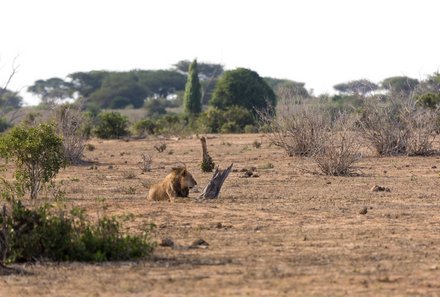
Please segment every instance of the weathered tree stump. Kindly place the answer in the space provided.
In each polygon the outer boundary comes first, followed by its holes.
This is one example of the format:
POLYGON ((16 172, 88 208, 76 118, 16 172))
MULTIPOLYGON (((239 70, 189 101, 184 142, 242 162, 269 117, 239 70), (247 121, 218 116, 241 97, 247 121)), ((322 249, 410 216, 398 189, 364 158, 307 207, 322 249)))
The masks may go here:
POLYGON ((232 169, 233 164, 231 164, 227 169, 223 170, 219 170, 218 166, 213 175, 213 176, 204 189, 202 193, 202 194, 197 198, 201 200, 204 199, 214 199, 218 197, 220 193, 221 188, 225 180, 231 171, 232 169))

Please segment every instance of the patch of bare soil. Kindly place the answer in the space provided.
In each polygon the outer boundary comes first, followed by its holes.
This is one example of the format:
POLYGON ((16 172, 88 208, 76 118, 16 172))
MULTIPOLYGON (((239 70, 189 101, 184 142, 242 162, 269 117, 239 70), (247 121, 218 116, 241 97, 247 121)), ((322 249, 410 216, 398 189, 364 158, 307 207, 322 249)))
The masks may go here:
POLYGON ((68 263, 47 263, 14 265, 32 274, 0 276, 0 296, 293 296, 438 296, 440 292, 440 235, 439 157, 376 157, 367 154, 358 165, 358 175, 351 177, 330 177, 316 174, 313 164, 304 159, 286 156, 282 150, 271 145, 264 135, 215 135, 207 138, 209 153, 222 170, 234 162, 234 170, 225 181, 219 199, 203 202, 194 201, 210 178, 211 173, 201 173, 199 165, 202 158, 199 138, 173 139, 90 141, 97 149, 86 152, 86 158, 95 163, 66 168, 58 177, 66 191, 69 203, 86 207, 92 217, 101 211, 101 198, 105 199, 108 214, 134 214, 135 220, 130 226, 135 229, 150 221, 158 225, 151 235, 158 245, 152 257, 146 261, 96 264, 68 263), (148 186, 161 180, 173 165, 184 162, 197 181, 200 187, 176 203, 146 201, 148 186), (152 171, 142 173, 139 167, 142 152, 151 155, 153 160, 152 171), (166 150, 160 154, 154 147, 166 143, 166 150), (389 190, 372 191, 375 185, 389 190), (259 149, 253 145, 255 141, 263 143, 259 149), (252 175, 242 178, 251 167, 252 175))

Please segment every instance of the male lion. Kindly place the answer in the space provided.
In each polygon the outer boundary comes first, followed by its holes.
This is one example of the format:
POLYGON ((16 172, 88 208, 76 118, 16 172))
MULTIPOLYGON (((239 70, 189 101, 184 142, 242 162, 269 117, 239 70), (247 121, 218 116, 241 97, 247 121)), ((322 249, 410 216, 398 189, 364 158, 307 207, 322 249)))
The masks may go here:
POLYGON ((148 195, 148 199, 156 201, 162 201, 167 200, 173 203, 176 197, 187 197, 189 193, 189 189, 193 188, 197 183, 193 177, 186 168, 173 168, 171 173, 166 176, 164 180, 160 183, 155 184, 151 186, 148 195))

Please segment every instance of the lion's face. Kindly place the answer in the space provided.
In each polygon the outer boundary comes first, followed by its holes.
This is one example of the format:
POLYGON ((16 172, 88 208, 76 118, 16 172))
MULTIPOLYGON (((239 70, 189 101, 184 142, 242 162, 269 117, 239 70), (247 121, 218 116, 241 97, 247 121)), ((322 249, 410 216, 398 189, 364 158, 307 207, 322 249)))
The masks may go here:
POLYGON ((173 168, 174 179, 173 183, 173 187, 176 192, 178 197, 188 197, 189 191, 189 190, 193 188, 197 183, 191 174, 185 169, 187 168, 173 168))
POLYGON ((182 189, 185 188, 192 189, 197 183, 196 181, 190 173, 189 173, 185 168, 181 174, 180 181, 182 189))

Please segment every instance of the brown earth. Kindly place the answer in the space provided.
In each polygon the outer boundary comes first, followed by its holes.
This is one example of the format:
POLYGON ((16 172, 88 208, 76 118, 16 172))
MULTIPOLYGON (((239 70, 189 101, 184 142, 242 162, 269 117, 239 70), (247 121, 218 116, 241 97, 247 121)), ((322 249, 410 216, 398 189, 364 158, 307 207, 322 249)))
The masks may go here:
POLYGON ((440 160, 439 156, 425 157, 375 157, 367 153, 358 165, 358 175, 351 177, 330 177, 316 174, 313 164, 306 160, 286 156, 282 150, 271 145, 265 136, 250 135, 215 135, 208 138, 208 149, 215 162, 223 169, 233 162, 236 170, 226 180, 219 200, 198 203, 194 200, 212 175, 200 172, 201 146, 198 138, 176 139, 90 141, 97 149, 86 152, 86 159, 97 163, 66 168, 58 177, 66 191, 69 203, 86 207, 91 216, 102 211, 101 198, 105 199, 108 214, 134 214, 135 220, 130 226, 135 230, 144 224, 152 222, 158 226, 151 235, 158 244, 167 237, 175 243, 175 248, 158 246, 151 258, 146 261, 97 264, 67 263, 46 263, 13 265, 32 274, 0 276, 0 297, 30 296, 440 296, 440 207, 439 186, 440 160), (199 189, 177 203, 146 201, 147 186, 162 179, 172 166, 184 162, 199 184, 199 189), (141 153, 149 153, 153 158, 153 171, 142 174, 138 166, 141 153), (256 167, 256 177, 243 178, 241 170, 256 167), (188 248, 197 239, 204 239, 210 245, 188 248), (161 143, 167 144, 167 151, 160 153, 153 147, 161 143), (388 191, 371 191, 374 185, 390 189, 388 191), (263 143, 259 149, 253 145, 255 141, 263 143))

